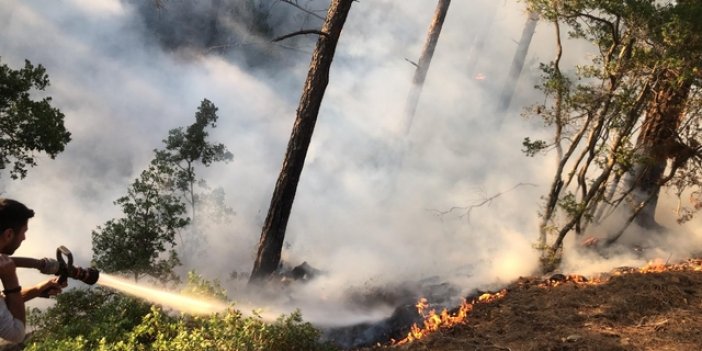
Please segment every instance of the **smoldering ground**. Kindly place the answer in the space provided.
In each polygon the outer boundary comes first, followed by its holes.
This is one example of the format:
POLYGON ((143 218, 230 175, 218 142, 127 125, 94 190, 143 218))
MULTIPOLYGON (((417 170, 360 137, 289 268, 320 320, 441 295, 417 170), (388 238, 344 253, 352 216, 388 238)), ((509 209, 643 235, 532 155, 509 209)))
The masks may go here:
MULTIPOLYGON (((199 102, 206 97, 218 106, 220 119, 210 136, 234 152, 234 161, 199 170, 211 187, 221 187, 235 215, 198 233, 205 239, 181 248, 188 266, 210 279, 219 279, 242 306, 263 307, 273 315, 300 307, 305 318, 315 323, 336 325, 379 319, 392 313, 394 300, 364 307, 357 303, 365 288, 371 296, 380 287, 416 287, 416 281, 447 283, 458 288, 451 298, 534 272, 538 259, 532 247, 538 225, 538 210, 553 174, 554 163, 551 157, 524 158, 520 150, 523 137, 549 135, 539 122, 520 118, 520 107, 543 98, 534 90, 537 62, 550 60, 554 51, 549 27, 539 24, 512 107, 497 126, 494 106, 527 14, 518 2, 454 1, 449 11, 411 129, 405 135, 403 110, 414 68, 407 60, 417 60, 435 4, 427 1, 380 1, 354 3, 339 43, 328 86, 287 229, 284 260, 293 266, 306 261, 327 273, 306 284, 296 284, 275 299, 256 300, 241 290, 242 279, 232 280, 232 272, 249 272, 292 125, 315 38, 298 38, 281 46, 262 45, 272 36, 322 24, 291 6, 246 8, 233 1, 163 2, 165 9, 149 8, 150 2, 75 0, 58 4, 35 1, 11 1, 2 7, 0 49, 3 62, 16 67, 25 59, 45 65, 53 83, 47 92, 66 116, 66 125, 74 139, 56 160, 42 159, 25 180, 13 181, 3 177, 4 195, 22 199, 37 211, 28 240, 18 254, 44 257, 62 243, 73 250, 78 263, 91 261, 90 232, 120 213, 112 203, 147 164, 171 128, 190 124, 199 102), (271 10, 265 30, 251 29, 257 9, 271 10), (216 5, 228 9, 212 19, 216 5), (210 22, 210 32, 200 28, 210 22), (222 43, 218 50, 207 50, 222 43)), ((311 1, 303 5, 316 9, 327 7, 324 1, 311 1)), ((582 60, 582 51, 567 59, 582 60)))

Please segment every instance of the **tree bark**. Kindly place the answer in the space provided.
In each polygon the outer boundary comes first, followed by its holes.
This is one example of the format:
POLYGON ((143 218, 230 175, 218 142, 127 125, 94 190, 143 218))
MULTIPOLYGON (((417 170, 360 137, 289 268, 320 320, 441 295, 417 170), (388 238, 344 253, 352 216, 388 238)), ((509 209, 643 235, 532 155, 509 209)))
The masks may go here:
POLYGON ((498 111, 503 112, 509 108, 513 95, 525 63, 525 61, 534 32, 540 16, 536 12, 531 12, 524 26, 522 34, 514 57, 512 62, 511 67, 504 84, 498 107, 498 111))
POLYGON ((299 104, 295 121, 280 174, 277 180, 266 219, 262 230, 256 259, 249 282, 261 281, 275 271, 279 265, 286 228, 298 184, 321 104, 329 78, 329 72, 339 37, 353 0, 332 0, 322 30, 327 35, 320 35, 312 57, 310 67, 299 104))
POLYGON ((656 92, 654 98, 647 107, 646 116, 637 140, 637 147, 641 161, 634 168, 633 176, 630 177, 629 187, 634 189, 632 195, 634 208, 650 198, 635 219, 635 223, 645 229, 657 229, 661 226, 655 221, 655 215, 662 177, 666 168, 668 159, 675 158, 680 149, 680 145, 677 139, 677 131, 680 125, 693 80, 688 79, 679 83, 679 77, 672 72, 666 72, 662 74, 659 87, 656 92))
POLYGON ((406 106, 405 113, 406 122, 405 123, 405 134, 409 133, 419 99, 428 71, 441 31, 451 0, 439 0, 435 11, 433 19, 428 31, 426 40, 419 61, 418 61, 406 106))

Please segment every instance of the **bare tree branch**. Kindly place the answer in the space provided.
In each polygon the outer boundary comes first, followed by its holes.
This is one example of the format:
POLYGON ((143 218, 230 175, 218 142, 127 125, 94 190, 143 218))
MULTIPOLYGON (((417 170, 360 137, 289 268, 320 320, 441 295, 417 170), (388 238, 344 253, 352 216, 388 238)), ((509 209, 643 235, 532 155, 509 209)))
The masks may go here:
POLYGON ((414 66, 416 67, 414 68, 418 68, 419 66, 416 62, 412 61, 407 58, 404 58, 404 60, 413 65, 414 66))
POLYGON ((497 193, 489 197, 485 198, 481 201, 473 205, 460 207, 461 206, 455 206, 443 211, 432 209, 428 211, 434 212, 437 216, 441 217, 443 216, 459 210, 465 212, 458 217, 460 218, 469 217, 473 209, 481 207, 489 204, 493 201, 499 197, 520 187, 525 186, 529 186, 536 187, 536 184, 528 183, 519 183, 505 191, 497 193))
POLYGON ((279 0, 282 2, 290 5, 297 8, 302 11, 308 14, 321 20, 325 20, 325 18, 301 6, 295 2, 291 0, 279 0))
POLYGON ((253 46, 270 45, 274 45, 280 48, 292 51, 302 54, 309 55, 311 50, 305 50, 300 48, 288 46, 278 43, 272 43, 264 40, 258 41, 251 41, 239 43, 240 42, 227 43, 216 45, 211 46, 206 48, 204 53, 210 53, 217 50, 222 50, 240 47, 253 46))
POLYGON ((278 42, 289 38, 295 36, 300 35, 313 34, 325 36, 328 36, 328 34, 324 32, 317 30, 302 30, 284 35, 273 39, 272 42, 278 42))

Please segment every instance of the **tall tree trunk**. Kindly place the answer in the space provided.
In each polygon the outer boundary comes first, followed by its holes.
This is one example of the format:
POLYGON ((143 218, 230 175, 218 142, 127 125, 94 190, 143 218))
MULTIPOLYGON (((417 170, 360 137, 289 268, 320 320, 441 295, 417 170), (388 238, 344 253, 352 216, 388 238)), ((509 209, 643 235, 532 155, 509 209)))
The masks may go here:
POLYGON ((441 31, 451 0, 439 0, 435 11, 433 19, 428 31, 426 40, 419 60, 416 68, 405 111, 405 134, 409 133, 419 99, 427 74, 441 31))
POLYGON ((509 108, 514 92, 523 69, 530 44, 532 39, 540 16, 536 12, 531 12, 528 17, 526 22, 515 54, 508 74, 505 80, 500 99, 498 103, 498 111, 503 112, 509 108))
POLYGON ((681 82, 675 73, 669 71, 662 74, 659 86, 652 101, 648 105, 644 122, 637 140, 637 147, 641 159, 634 169, 633 175, 629 179, 629 187, 634 189, 632 195, 635 207, 652 197, 635 218, 635 223, 646 229, 656 229, 660 227, 655 219, 655 215, 662 177, 667 165, 668 159, 674 158, 680 147, 677 137, 677 132, 692 85, 692 80, 688 79, 681 82))
POLYGON ((297 114, 281 171, 277 180, 266 219, 262 230, 256 259, 249 282, 259 281, 269 276, 279 265, 286 228, 294 199, 297 187, 316 122, 318 114, 328 81, 329 72, 339 37, 353 0, 332 0, 322 30, 312 57, 310 67, 298 108, 297 114))

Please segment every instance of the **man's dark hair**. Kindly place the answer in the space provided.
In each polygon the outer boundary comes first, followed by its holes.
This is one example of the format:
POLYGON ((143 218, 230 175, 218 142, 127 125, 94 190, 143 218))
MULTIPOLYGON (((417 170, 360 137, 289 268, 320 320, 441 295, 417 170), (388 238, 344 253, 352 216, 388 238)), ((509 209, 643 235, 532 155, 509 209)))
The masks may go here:
POLYGON ((29 218, 33 217, 35 213, 25 205, 15 200, 3 198, 0 198, 0 232, 10 228, 14 230, 19 231, 21 227, 27 224, 29 218))

